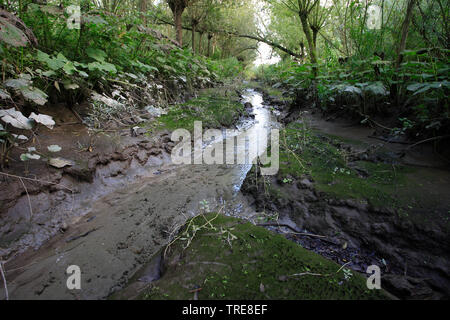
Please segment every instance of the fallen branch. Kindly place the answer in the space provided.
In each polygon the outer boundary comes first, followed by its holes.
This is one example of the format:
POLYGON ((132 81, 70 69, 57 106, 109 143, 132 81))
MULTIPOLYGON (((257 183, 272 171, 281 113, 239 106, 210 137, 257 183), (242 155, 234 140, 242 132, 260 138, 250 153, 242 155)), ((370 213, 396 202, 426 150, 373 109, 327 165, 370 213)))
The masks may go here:
POLYGON ((48 181, 36 179, 34 178, 29 178, 21 176, 13 175, 14 174, 9 174, 2 172, 0 172, 0 174, 6 176, 21 179, 38 182, 61 186, 62 187, 73 193, 74 191, 71 189, 61 184, 48 181))
POLYGON ((96 227, 80 235, 70 237, 65 240, 66 243, 76 240, 80 238, 85 237, 91 233, 99 229, 99 227, 96 227))
POLYGON ((405 151, 407 151, 412 148, 423 143, 439 140, 443 139, 450 138, 450 135, 446 135, 444 136, 439 136, 423 140, 413 144, 406 148, 405 151))
POLYGON ((376 139, 384 142, 391 143, 402 144, 406 145, 410 145, 411 143, 406 142, 402 141, 393 141, 387 138, 377 136, 369 135, 368 138, 376 139))
POLYGON ((330 275, 328 274, 321 274, 306 272, 302 273, 294 274, 287 276, 288 277, 305 276, 305 275, 318 276, 323 276, 325 277, 330 275))
POLYGON ((285 227, 294 231, 295 232, 289 232, 293 234, 307 236, 321 238, 327 238, 327 236, 319 235, 315 234, 298 232, 298 230, 297 230, 291 226, 286 224, 272 223, 260 223, 255 225, 260 226, 270 226, 281 227, 285 227))
POLYGON ((25 190, 27 196, 30 212, 30 221, 31 221, 33 216, 33 212, 32 208, 31 201, 28 191, 22 179, 23 178, 19 178, 20 181, 25 190))

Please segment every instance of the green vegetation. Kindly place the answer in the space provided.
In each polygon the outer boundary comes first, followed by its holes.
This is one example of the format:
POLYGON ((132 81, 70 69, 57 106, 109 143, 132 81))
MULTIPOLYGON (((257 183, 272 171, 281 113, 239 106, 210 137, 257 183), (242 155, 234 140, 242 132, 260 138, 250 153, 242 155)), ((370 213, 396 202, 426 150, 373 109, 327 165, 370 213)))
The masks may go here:
POLYGON ((244 114, 244 108, 237 95, 235 90, 231 87, 222 87, 219 89, 214 88, 202 90, 199 96, 179 105, 173 105, 169 110, 167 114, 163 115, 155 121, 150 124, 150 130, 162 130, 166 129, 171 130, 182 128, 192 131, 194 127, 194 121, 202 121, 203 128, 215 128, 230 127, 235 124, 239 117, 244 114))
MULTIPOLYGON (((141 115, 146 114, 147 107, 167 108, 171 104, 178 104, 186 96, 200 89, 210 87, 225 80, 239 76, 254 57, 255 41, 248 39, 231 39, 220 34, 203 31, 214 22, 234 29, 242 18, 250 23, 242 28, 251 29, 254 25, 253 11, 248 5, 231 1, 227 4, 208 0, 191 3, 184 17, 184 22, 194 20, 200 37, 197 42, 192 32, 192 42, 185 45, 172 39, 173 31, 165 27, 171 8, 163 1, 156 5, 147 0, 125 1, 37 1, 25 0, 17 2, 1 2, 0 19, 0 53, 2 57, 2 80, 0 85, 1 117, 3 121, 0 127, 0 164, 2 168, 7 167, 11 161, 38 159, 39 156, 26 149, 19 159, 11 158, 12 150, 35 135, 37 127, 28 117, 31 110, 41 117, 48 117, 55 124, 51 116, 59 112, 62 104, 91 130, 96 131, 120 127, 144 125, 141 115), (85 104, 89 106, 81 115, 76 107, 85 104), (44 106, 53 106, 45 109, 46 115, 37 112, 44 106), (124 116, 133 120, 123 122, 124 116)), ((184 119, 203 119, 210 126, 230 126, 241 112, 237 104, 211 97, 191 101, 194 110, 187 105, 175 105, 161 121, 169 123, 165 128, 172 128, 175 122, 184 119)))
POLYGON ((379 162, 357 161, 349 165, 349 158, 358 154, 338 147, 343 142, 341 139, 320 135, 307 128, 302 124, 294 123, 287 126, 285 130, 281 132, 280 161, 280 170, 278 174, 281 178, 290 176, 299 179, 307 175, 313 178, 318 190, 326 192, 338 198, 352 198, 367 201, 377 206, 391 206, 395 204, 398 187, 405 184, 405 174, 411 172, 412 169, 401 166, 379 162))
POLYGON ((354 299, 387 299, 383 291, 367 289, 364 277, 301 247, 279 235, 244 221, 218 214, 208 214, 195 217, 187 222, 178 239, 170 245, 166 253, 166 261, 167 269, 162 278, 153 283, 139 298, 150 299, 192 299, 196 290, 199 299, 354 299))
POLYGON ((373 117, 386 117, 396 120, 389 132, 393 135, 405 134, 415 139, 445 136, 450 133, 450 117, 448 100, 449 76, 448 40, 450 35, 447 22, 449 9, 448 1, 435 0, 369 1, 344 0, 322 1, 309 0, 289 1, 268 0, 268 8, 272 18, 268 28, 272 35, 271 39, 290 51, 275 49, 283 59, 276 65, 260 67, 256 74, 260 78, 276 88, 281 88, 304 99, 309 91, 312 104, 328 113, 349 114, 373 125, 373 117))

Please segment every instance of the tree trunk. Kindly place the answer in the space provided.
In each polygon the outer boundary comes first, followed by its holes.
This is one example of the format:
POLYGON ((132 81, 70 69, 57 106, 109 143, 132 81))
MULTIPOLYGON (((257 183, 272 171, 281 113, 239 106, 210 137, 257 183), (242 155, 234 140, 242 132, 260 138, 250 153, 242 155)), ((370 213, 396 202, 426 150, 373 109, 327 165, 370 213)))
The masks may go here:
POLYGON ((301 53, 300 52, 301 57, 300 58, 302 63, 304 63, 305 55, 305 48, 303 40, 301 43, 300 41, 300 45, 301 53))
POLYGON ((202 46, 202 42, 203 32, 200 32, 199 34, 198 49, 198 54, 201 54, 202 46))
POLYGON ((180 47, 182 47, 182 12, 184 11, 177 8, 173 13, 174 15, 174 20, 176 31, 176 39, 179 44, 180 47))
POLYGON ((147 19, 145 14, 147 10, 147 0, 140 0, 139 3, 139 7, 141 14, 141 16, 144 26, 147 26, 147 19))
POLYGON ((194 23, 192 23, 192 51, 195 55, 195 36, 196 24, 194 23))
POLYGON ((313 42, 313 46, 316 53, 317 53, 317 37, 319 30, 315 29, 312 29, 313 42))
POLYGON ((208 33, 208 42, 207 47, 208 45, 207 52, 207 56, 210 57, 210 56, 211 40, 213 36, 211 35, 213 34, 208 33))
POLYGON ((400 42, 397 48, 397 58, 395 66, 397 70, 398 69, 403 59, 403 54, 401 53, 405 50, 406 46, 406 42, 408 34, 408 31, 412 16, 414 6, 417 0, 409 0, 408 4, 407 9, 406 15, 402 25, 401 37, 400 42))
POLYGON ((310 27, 309 27, 306 14, 301 14, 300 12, 299 16, 301 21, 303 31, 304 31, 308 44, 309 57, 310 61, 313 65, 313 73, 314 77, 316 77, 318 73, 317 62, 317 57, 315 47, 313 41, 313 37, 311 33, 310 27))

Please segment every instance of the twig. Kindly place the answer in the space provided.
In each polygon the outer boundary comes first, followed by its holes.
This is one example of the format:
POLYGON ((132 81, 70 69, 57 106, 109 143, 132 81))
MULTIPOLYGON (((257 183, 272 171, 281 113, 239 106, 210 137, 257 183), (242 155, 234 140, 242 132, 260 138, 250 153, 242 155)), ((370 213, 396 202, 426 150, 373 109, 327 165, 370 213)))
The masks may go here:
POLYGON ((72 193, 75 192, 71 189, 59 183, 50 182, 50 181, 41 180, 33 178, 29 178, 21 176, 13 175, 14 174, 9 174, 2 172, 0 172, 1 175, 5 175, 6 176, 20 179, 24 179, 26 180, 38 182, 51 184, 54 185, 58 185, 72 192, 72 193))
POLYGON ((100 229, 100 227, 97 227, 93 228, 86 232, 82 234, 70 237, 65 240, 66 243, 76 240, 80 238, 85 237, 91 233, 99 229, 100 229))
POLYGON ((281 227, 285 227, 294 231, 295 232, 290 232, 290 233, 298 235, 302 235, 307 236, 321 238, 327 238, 327 236, 320 235, 307 233, 298 232, 296 229, 291 226, 286 224, 272 223, 258 223, 257 226, 270 226, 281 227))
POLYGON ((411 143, 406 142, 402 141, 394 141, 390 139, 385 138, 371 135, 369 135, 368 138, 376 139, 382 141, 389 143, 393 143, 400 144, 410 145, 411 143))
MULTIPOLYGON (((207 220, 205 216, 201 214, 206 221, 206 223, 201 226, 197 229, 194 232, 192 236, 188 241, 188 243, 185 249, 189 246, 196 234, 198 230, 200 230, 210 223, 211 226, 211 222, 217 218, 221 212, 223 208, 223 206, 222 206, 213 219, 207 220)), ((164 259, 166 256, 167 252, 171 245, 181 238, 182 235, 179 235, 169 243, 167 245, 164 251, 164 259)), ((196 216, 189 220, 189 223, 186 229, 188 231, 190 227, 196 217, 201 216, 199 215, 196 216)), ((173 233, 180 228, 185 225, 187 221, 175 229, 173 233)))
POLYGON ((23 187, 24 187, 27 197, 30 211, 30 221, 31 221, 33 216, 33 212, 32 208, 31 201, 29 194, 25 185, 22 179, 23 178, 19 178, 20 182, 21 182, 23 187))
POLYGON ((9 296, 8 291, 6 279, 4 270, 3 261, 0 261, 0 271, 3 279, 4 285, 5 290, 6 300, 9 300, 9 296))
POLYGON ((447 135, 443 136, 438 136, 431 138, 420 141, 409 146, 404 150, 407 151, 412 148, 420 144, 432 141, 448 138, 450 138, 450 135, 447 135))
POLYGON ((321 274, 306 272, 302 273, 294 274, 288 276, 288 277, 301 276, 309 275, 314 276, 323 276, 325 277, 330 275, 328 274, 321 274))
POLYGON ((337 273, 339 273, 344 267, 350 263, 350 261, 346 263, 339 268, 336 272, 337 273))

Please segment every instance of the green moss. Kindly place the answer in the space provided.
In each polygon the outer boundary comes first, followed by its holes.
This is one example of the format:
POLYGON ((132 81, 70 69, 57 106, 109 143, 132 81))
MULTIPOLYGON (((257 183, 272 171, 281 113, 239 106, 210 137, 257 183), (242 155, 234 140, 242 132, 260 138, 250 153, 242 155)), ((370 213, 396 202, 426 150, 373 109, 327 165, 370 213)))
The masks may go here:
POLYGON ((163 277, 142 293, 139 298, 150 299, 193 299, 195 288, 202 288, 198 293, 198 299, 381 299, 386 298, 383 291, 367 289, 365 278, 355 272, 346 280, 344 272, 337 264, 301 247, 279 235, 241 220, 221 215, 210 214, 205 217, 201 216, 194 218, 179 240, 172 244, 166 258, 167 270, 163 277), (187 247, 188 240, 197 229, 195 236, 187 247), (294 276, 301 273, 312 273, 317 275, 306 274, 294 276), (205 221, 213 219, 210 224, 205 221))
POLYGON ((167 114, 163 115, 154 122, 149 125, 149 131, 168 130, 174 130, 180 128, 186 129, 192 132, 194 125, 194 121, 202 121, 203 128, 212 128, 231 127, 244 112, 244 108, 233 88, 221 88, 213 88, 203 90, 198 97, 190 100, 182 104, 172 106, 167 114))
POLYGON ((279 176, 284 177, 289 175, 299 179, 306 174, 313 178, 316 188, 338 198, 353 198, 368 201, 374 205, 393 206, 400 205, 399 200, 395 195, 397 190, 406 184, 405 174, 413 170, 404 166, 394 166, 390 164, 361 161, 354 163, 359 171, 354 166, 350 167, 346 159, 349 154, 335 146, 336 139, 322 136, 317 134, 297 123, 289 125, 281 134, 282 141, 280 151, 280 167, 279 176), (366 177, 360 175, 361 170, 367 173, 366 177))

